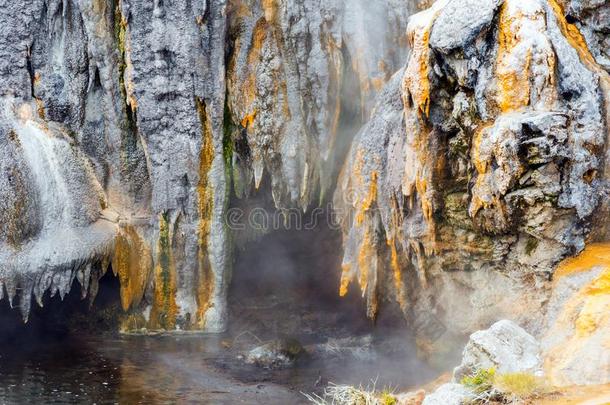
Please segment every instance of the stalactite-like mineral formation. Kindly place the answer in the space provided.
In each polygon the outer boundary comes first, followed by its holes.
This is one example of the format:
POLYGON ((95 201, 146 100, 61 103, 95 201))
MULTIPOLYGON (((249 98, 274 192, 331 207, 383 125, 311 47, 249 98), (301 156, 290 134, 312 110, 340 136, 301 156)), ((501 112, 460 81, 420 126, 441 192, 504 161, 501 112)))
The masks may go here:
POLYGON ((85 294, 96 295, 99 280, 109 268, 119 277, 126 329, 223 331, 227 321, 227 297, 234 240, 224 218, 232 199, 247 207, 253 195, 269 190, 275 207, 309 210, 331 201, 341 220, 344 246, 340 295, 360 293, 366 298, 367 315, 373 319, 386 301, 395 301, 424 342, 428 331, 417 328, 432 318, 454 333, 468 333, 504 316, 540 330, 539 311, 549 299, 554 270, 561 260, 581 252, 589 241, 607 239, 608 135, 610 85, 608 45, 609 8, 605 2, 578 0, 408 0, 210 0, 206 1, 84 0, 36 0, 6 4, 0 12, 0 298, 18 302, 26 320, 33 299, 42 306, 44 293, 66 295, 76 278, 85 294))
POLYGON ((42 306, 45 291, 64 296, 77 278, 85 295, 96 295, 99 280, 110 266, 121 282, 121 305, 127 313, 125 329, 192 329, 218 332, 226 327, 226 296, 230 277, 232 241, 224 219, 231 195, 246 199, 266 175, 270 178, 276 207, 314 208, 329 193, 352 132, 370 113, 372 99, 389 77, 404 61, 408 50, 405 33, 408 16, 418 8, 416 3, 384 0, 372 5, 369 1, 249 1, 34 0, 24 4, 7 4, 0 12, 0 92, 2 112, 0 123, 0 205, 0 294, 13 301, 16 295, 26 320, 32 297, 42 306))
POLYGON ((360 130, 353 143, 335 193, 335 206, 342 206, 345 249, 341 294, 354 279, 367 299, 369 316, 375 316, 380 296, 395 296, 408 318, 429 311, 447 327, 464 332, 486 326, 500 315, 528 322, 537 316, 534 310, 546 300, 549 279, 560 259, 583 250, 607 183, 606 146, 610 79, 603 67, 604 55, 590 50, 578 26, 566 19, 564 6, 553 0, 438 1, 431 8, 412 17, 407 28, 412 51, 404 71, 399 72, 382 93, 370 121, 360 130))
POLYGON ((225 326, 230 246, 223 216, 228 200, 230 179, 224 154, 225 57, 226 5, 223 1, 203 2, 39 0, 21 4, 7 4, 0 13, 2 36, 0 40, 2 115, 0 134, 2 174, 0 193, 3 198, 0 273, 0 282, 4 284, 11 300, 19 290, 21 306, 26 317, 32 292, 40 304, 45 290, 66 294, 76 277, 86 293, 96 294, 97 280, 111 264, 121 283, 122 308, 130 312, 130 328, 222 330, 225 326))

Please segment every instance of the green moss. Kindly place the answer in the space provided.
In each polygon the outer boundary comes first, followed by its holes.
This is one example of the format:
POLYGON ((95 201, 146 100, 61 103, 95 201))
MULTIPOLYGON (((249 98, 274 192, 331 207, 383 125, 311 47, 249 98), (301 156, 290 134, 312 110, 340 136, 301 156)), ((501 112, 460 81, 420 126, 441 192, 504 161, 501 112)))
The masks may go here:
POLYGON ((495 376, 494 385, 505 397, 507 396, 511 399, 526 399, 536 395, 543 391, 543 385, 540 378, 528 373, 508 373, 495 376))
POLYGON ((472 221, 468 213, 468 194, 463 192, 454 192, 444 196, 444 218, 449 225, 466 230, 473 230, 472 221))
POLYGON ((170 264, 171 266, 170 250, 169 223, 167 211, 162 214, 162 223, 160 227, 159 242, 160 251, 159 254, 159 260, 161 271, 161 278, 163 286, 163 292, 164 296, 168 296, 171 292, 169 287, 170 281, 170 264))
POLYGON ((228 96, 228 92, 225 98, 225 100, 223 119, 223 155, 225 162, 226 167, 232 167, 233 147, 233 134, 238 128, 234 122, 232 116, 227 100, 228 96))
POLYGON ((159 236, 157 248, 157 260, 155 271, 155 288, 154 299, 150 317, 150 324, 152 329, 162 329, 169 330, 174 329, 178 310, 175 300, 176 287, 175 280, 175 271, 172 254, 172 245, 169 218, 169 214, 165 212, 160 215, 159 222, 159 236))
POLYGON ((398 403, 397 398, 388 391, 383 391, 380 396, 380 404, 383 405, 397 405, 398 403))
POLYGON ((525 250, 526 254, 529 255, 536 249, 539 243, 538 239, 531 237, 529 237, 526 243, 525 250))
POLYGON ((129 332, 142 332, 146 331, 147 322, 142 313, 138 312, 128 312, 130 313, 121 314, 119 318, 120 320, 120 331, 124 333, 129 332))
POLYGON ((139 143, 136 115, 134 111, 127 101, 127 92, 125 83, 126 59, 126 29, 127 25, 120 9, 120 5, 117 4, 114 11, 114 33, 116 45, 119 53, 118 62, 118 70, 119 88, 124 105, 124 116, 121 125, 122 132, 121 135, 120 156, 121 164, 121 176, 126 179, 130 179, 130 191, 137 193, 140 191, 140 187, 134 185, 142 176, 147 174, 144 156, 139 143))
POLYGON ((114 34, 117 47, 119 54, 119 59, 118 63, 120 88, 124 100, 126 97, 126 92, 124 80, 124 75, 126 67, 125 59, 126 45, 126 24, 120 9, 120 5, 117 3, 114 14, 114 34))
POLYGON ((159 232, 158 251, 157 256, 158 260, 155 272, 155 296, 151 313, 150 321, 152 329, 164 329, 169 330, 174 328, 176 320, 177 310, 175 299, 175 281, 173 277, 174 268, 173 264, 171 240, 169 226, 169 216, 167 212, 163 212, 159 219, 159 232))
POLYGON ((522 372, 497 374, 494 368, 488 369, 480 369, 470 375, 465 377, 461 380, 461 384, 473 391, 478 396, 468 403, 474 404, 501 403, 521 403, 543 394, 546 392, 542 379, 531 374, 522 372))
POLYGON ((493 387, 495 375, 496 373, 494 367, 489 369, 481 369, 477 370, 474 374, 467 376, 463 377, 460 383, 473 391, 478 394, 491 391, 493 387))
POLYGON ((451 155, 458 156, 468 156, 470 148, 469 141, 463 133, 460 133, 456 136, 452 137, 449 141, 449 151, 451 155))

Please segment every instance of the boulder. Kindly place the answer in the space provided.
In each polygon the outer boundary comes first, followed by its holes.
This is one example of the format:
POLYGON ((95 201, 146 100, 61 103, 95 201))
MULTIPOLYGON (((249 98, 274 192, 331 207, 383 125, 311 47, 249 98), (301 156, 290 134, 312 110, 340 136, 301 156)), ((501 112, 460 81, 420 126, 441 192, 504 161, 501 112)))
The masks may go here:
POLYGON ((470 390, 461 384, 453 383, 448 383, 442 385, 433 393, 425 397, 422 405, 460 405, 464 402, 472 398, 473 394, 470 390))
POLYGON ((254 348, 244 356, 246 363, 255 365, 262 368, 271 369, 284 368, 292 366, 298 357, 303 354, 304 351, 302 345, 297 341, 293 339, 278 339, 254 348))
POLYGON ((537 340, 526 331, 510 320, 501 320, 492 325, 489 329, 473 333, 463 352, 462 364, 454 370, 454 381, 459 382, 464 376, 472 374, 478 369, 486 369, 493 368, 499 373, 507 373, 524 372, 539 375, 543 375, 540 346, 537 340))

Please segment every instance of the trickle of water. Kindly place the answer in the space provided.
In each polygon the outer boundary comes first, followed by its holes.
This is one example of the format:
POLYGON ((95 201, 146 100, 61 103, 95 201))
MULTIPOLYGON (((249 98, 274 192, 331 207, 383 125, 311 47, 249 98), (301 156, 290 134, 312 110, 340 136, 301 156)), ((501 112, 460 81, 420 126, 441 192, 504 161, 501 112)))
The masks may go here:
POLYGON ((24 175, 28 177, 26 193, 32 196, 30 201, 42 221, 42 228, 33 234, 16 249, 0 249, 0 289, 5 284, 10 301, 19 293, 23 298, 19 303, 24 319, 28 318, 32 293, 39 302, 47 289, 51 288, 63 297, 70 289, 74 277, 89 281, 90 264, 108 256, 117 230, 116 224, 99 218, 105 198, 104 191, 97 179, 87 156, 79 152, 68 135, 64 134, 59 124, 38 122, 33 117, 31 104, 22 104, 17 108, 9 102, 0 113, 6 121, 12 124, 11 129, 16 135, 20 157, 25 165, 24 175))
POLYGON ((62 166, 66 159, 62 157, 63 153, 69 152, 69 145, 65 141, 42 129, 32 121, 27 121, 22 125, 16 128, 16 132, 23 150, 25 159, 34 177, 40 197, 42 216, 44 223, 44 232, 64 226, 69 226, 72 215, 72 205, 68 188, 62 166))

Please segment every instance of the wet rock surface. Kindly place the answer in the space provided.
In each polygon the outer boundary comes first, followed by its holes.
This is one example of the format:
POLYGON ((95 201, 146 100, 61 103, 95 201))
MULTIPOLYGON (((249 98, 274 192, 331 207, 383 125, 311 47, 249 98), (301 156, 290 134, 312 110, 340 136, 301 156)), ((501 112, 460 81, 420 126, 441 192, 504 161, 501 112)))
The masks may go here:
POLYGON ((605 2, 592 0, 570 0, 568 1, 563 1, 564 11, 569 19, 580 28, 597 62, 608 71, 610 71, 609 37, 610 31, 610 10, 605 2))
MULTIPOLYGON (((278 379, 303 389, 349 370, 348 380, 360 381, 374 370, 393 375, 423 366, 412 355, 450 347, 473 331, 510 318, 472 336, 456 378, 480 366, 540 373, 541 361, 537 342, 516 323, 541 339, 545 371, 556 385, 608 382, 610 359, 597 355, 608 347, 608 276, 605 262, 557 280, 556 268, 562 259, 587 251, 584 245, 608 238, 608 135, 610 87, 608 44, 610 13, 607 2, 590 0, 439 0, 435 1, 257 0, 164 1, 34 0, 24 4, 13 2, 0 9, 0 299, 8 306, 18 305, 24 320, 49 297, 63 300, 75 284, 80 285, 79 296, 93 300, 110 268, 120 283, 120 331, 146 334, 164 331, 230 333, 222 355, 212 361, 218 368, 235 367, 247 383, 278 379), (232 229, 227 222, 230 207, 251 213, 262 202, 265 210, 312 214, 322 206, 336 215, 341 241, 318 237, 292 240, 301 253, 265 238, 266 231, 232 229), (241 249, 259 249, 276 262, 232 266, 241 249), (393 336, 383 325, 405 322, 414 334, 393 336), (278 339, 281 335, 298 336, 299 346, 278 339), (245 275, 246 290, 228 290, 245 275), (302 263, 277 258, 285 254, 302 258, 302 263)), ((426 398, 427 403, 451 403, 469 396, 462 388, 450 383, 426 398)), ((271 400, 289 402, 294 392, 272 391, 271 400)), ((238 396, 253 387, 239 385, 231 391, 238 396)), ((214 373, 214 385, 227 383, 214 373)), ((135 376, 148 382, 146 371, 135 376)))
MULTIPOLYGON (((408 348, 408 331, 394 328, 380 332, 374 339, 370 336, 340 339, 341 335, 358 336, 363 331, 345 330, 337 332, 332 306, 328 306, 319 311, 293 299, 281 301, 282 311, 275 310, 272 315, 281 323, 295 313, 305 314, 292 321, 297 339, 304 343, 304 353, 288 368, 264 368, 246 363, 237 357, 263 344, 280 340, 269 327, 255 324, 271 318, 269 308, 257 308, 249 313, 250 324, 232 322, 236 329, 223 334, 205 334, 189 332, 172 332, 149 334, 118 334, 113 332, 120 320, 116 315, 120 300, 119 280, 108 272, 101 280, 102 285, 92 308, 81 297, 81 289, 77 282, 64 298, 45 296, 44 307, 33 306, 27 326, 22 324, 19 313, 10 309, 7 301, 0 303, 0 320, 2 324, 0 356, 0 397, 8 403, 19 403, 29 399, 35 402, 129 402, 165 403, 179 401, 233 404, 237 402, 275 404, 308 403, 302 392, 318 393, 331 381, 342 384, 369 386, 372 374, 381 386, 399 387, 403 390, 434 377, 435 373, 415 358, 415 351, 408 348), (358 345, 367 346, 376 356, 361 357, 349 355, 358 345), (316 348, 332 343, 341 353, 316 352, 316 348), (314 336, 306 331, 315 315, 319 324, 314 336), (387 341, 391 330, 395 333, 394 341, 387 341), (417 369, 418 373, 404 373, 405 369, 417 369)), ((373 333, 372 324, 367 332, 373 333)))
POLYGON ((547 302, 554 270, 561 259, 580 252, 588 239, 604 236, 608 172, 606 162, 609 82, 605 52, 607 8, 597 2, 538 0, 404 2, 243 0, 171 3, 124 0, 109 3, 71 0, 11 4, 2 10, 1 62, 0 177, 0 295, 12 301, 21 291, 20 308, 27 319, 32 297, 40 304, 46 290, 64 297, 75 279, 92 298, 110 265, 121 281, 121 307, 128 314, 122 331, 195 330, 219 332, 227 328, 232 260, 243 235, 226 225, 228 207, 253 207, 262 197, 275 207, 310 211, 331 200, 339 214, 342 242, 333 250, 344 259, 330 266, 324 284, 342 297, 362 293, 369 319, 397 303, 424 348, 486 326, 503 317, 514 319, 534 333, 542 332, 537 310, 547 302))
POLYGON ((335 206, 341 207, 344 245, 342 293, 354 282, 367 298, 367 313, 374 318, 381 297, 393 296, 413 323, 422 313, 431 312, 448 331, 465 334, 488 325, 502 317, 514 319, 538 332, 541 327, 537 311, 547 300, 553 271, 561 259, 582 250, 592 229, 604 227, 605 219, 591 220, 605 211, 606 160, 608 73, 595 58, 573 20, 566 20, 564 8, 554 0, 523 3, 509 0, 480 2, 460 1, 437 1, 428 9, 411 17, 408 29, 411 51, 405 70, 397 73, 377 98, 375 113, 356 135, 335 191, 335 206))
POLYGON ((245 356, 245 362, 251 364, 268 369, 289 367, 293 365, 298 358, 304 353, 304 349, 298 340, 287 338, 273 341, 257 347, 249 351, 245 356))
MULTIPOLYGON (((0 126, 3 176, 0 185, 3 208, 0 233, 3 255, 0 259, 0 280, 11 297, 15 291, 38 295, 49 288, 67 290, 73 280, 100 277, 89 269, 111 265, 122 281, 122 307, 132 315, 129 328, 153 330, 195 329, 216 332, 225 329, 232 246, 224 219, 230 198, 249 196, 265 175, 269 180, 275 206, 311 208, 329 194, 352 131, 369 114, 374 95, 403 62, 408 50, 404 33, 408 16, 420 6, 414 2, 399 3, 389 0, 373 5, 365 1, 227 1, 162 3, 133 0, 111 1, 37 1, 21 7, 11 3, 0 14, 3 35, 0 41, 2 115, 0 126), (63 244, 73 246, 81 237, 87 242, 58 256, 58 247, 42 231, 55 232, 63 244), (110 221, 99 212, 109 209, 115 213, 110 221)), ((22 308, 26 318, 30 305, 24 298, 22 308)))

